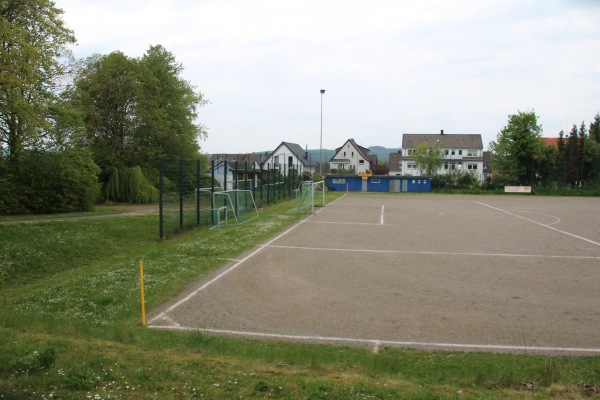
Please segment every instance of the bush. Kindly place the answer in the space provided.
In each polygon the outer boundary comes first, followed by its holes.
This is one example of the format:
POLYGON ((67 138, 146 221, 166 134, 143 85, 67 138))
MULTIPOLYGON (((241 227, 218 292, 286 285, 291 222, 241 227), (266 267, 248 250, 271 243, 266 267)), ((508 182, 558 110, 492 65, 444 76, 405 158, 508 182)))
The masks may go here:
POLYGON ((62 212, 87 211, 92 209, 99 195, 99 186, 97 178, 100 171, 89 153, 75 150, 69 150, 61 152, 28 152, 23 154, 14 165, 3 164, 3 168, 7 174, 3 179, 1 192, 3 199, 0 203, 0 214, 55 213, 62 212))

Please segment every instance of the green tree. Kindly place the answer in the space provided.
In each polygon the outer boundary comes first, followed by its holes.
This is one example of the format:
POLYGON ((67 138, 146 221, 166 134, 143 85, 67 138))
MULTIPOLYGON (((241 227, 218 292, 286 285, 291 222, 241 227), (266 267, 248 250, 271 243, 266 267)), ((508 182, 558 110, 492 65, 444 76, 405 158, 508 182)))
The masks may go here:
POLYGON ((93 153, 95 161, 102 169, 104 181, 107 173, 116 167, 133 166, 133 158, 138 156, 134 153, 138 150, 134 144, 134 133, 137 123, 136 113, 137 91, 137 62, 129 58, 120 52, 114 52, 106 56, 94 55, 86 60, 83 67, 75 81, 74 92, 70 95, 74 105, 81 113, 87 129, 86 142, 93 153))
POLYGON ((197 116, 197 109, 207 103, 202 93, 196 92, 194 87, 188 82, 180 78, 184 68, 177 62, 173 54, 160 45, 156 45, 149 48, 139 62, 139 70, 138 115, 139 121, 135 134, 139 148, 138 154, 142 154, 144 158, 139 161, 140 165, 154 164, 159 157, 180 157, 187 158, 198 157, 199 149, 198 140, 206 138, 206 130, 203 125, 195 123, 197 116))
POLYGON ((443 165, 444 159, 444 154, 442 149, 445 143, 438 141, 434 143, 424 142, 417 146, 412 156, 416 163, 421 174, 425 173, 425 176, 433 177, 439 168, 443 165))
POLYGON ((509 116, 507 125, 498 133, 496 141, 490 143, 490 151, 494 173, 501 176, 509 178, 511 183, 526 184, 534 184, 536 177, 539 173, 539 166, 544 155, 543 146, 541 139, 542 126, 538 124, 538 118, 534 111, 523 112, 518 111, 518 113, 509 116))
POLYGON ((594 140, 596 143, 600 143, 600 113, 597 113, 595 117, 594 116, 594 120, 590 125, 589 134, 590 138, 594 140))
POLYGON ((141 59, 130 58, 118 51, 105 56, 95 55, 87 60, 75 80, 74 90, 69 94, 74 106, 82 113, 87 129, 87 141, 92 149, 96 161, 103 171, 102 178, 104 183, 114 173, 114 169, 139 167, 156 169, 159 157, 174 158, 190 158, 199 156, 198 140, 206 136, 204 127, 194 122, 197 117, 197 109, 206 103, 202 94, 194 92, 194 87, 180 77, 183 69, 172 54, 160 46, 152 46, 141 59))
POLYGON ((597 113, 593 121, 590 125, 588 136, 588 140, 585 142, 584 149, 585 159, 589 178, 596 182, 600 182, 600 113, 597 113))
POLYGON ((63 11, 55 6, 54 1, 44 0, 5 0, 0 2, 0 148, 5 148, 8 153, 10 163, 14 163, 24 149, 36 147, 45 132, 49 131, 51 125, 48 110, 56 99, 55 93, 57 84, 64 71, 64 67, 60 61, 62 56, 67 53, 67 46, 75 42, 73 32, 67 28, 61 18, 63 11))

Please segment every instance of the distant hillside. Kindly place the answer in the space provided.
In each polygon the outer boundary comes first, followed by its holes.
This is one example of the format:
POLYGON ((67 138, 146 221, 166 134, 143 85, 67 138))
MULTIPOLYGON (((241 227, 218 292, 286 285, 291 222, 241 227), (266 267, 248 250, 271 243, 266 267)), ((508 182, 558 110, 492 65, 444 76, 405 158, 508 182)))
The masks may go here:
POLYGON ((401 149, 399 148, 388 148, 380 146, 371 146, 370 148, 369 146, 370 153, 368 154, 377 155, 379 163, 383 161, 388 162, 389 160, 389 154, 392 153, 396 153, 401 149))

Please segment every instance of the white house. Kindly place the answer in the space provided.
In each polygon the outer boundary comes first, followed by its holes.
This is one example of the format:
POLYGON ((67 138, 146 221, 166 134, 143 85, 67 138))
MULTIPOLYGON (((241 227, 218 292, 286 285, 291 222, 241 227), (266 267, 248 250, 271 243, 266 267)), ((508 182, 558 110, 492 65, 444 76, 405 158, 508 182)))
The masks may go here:
POLYGON ((219 162, 214 168, 214 175, 215 179, 219 184, 222 189, 226 188, 229 190, 234 188, 234 178, 232 164, 228 164, 224 162, 219 162), (226 181, 227 185, 224 185, 226 181), (227 165, 227 168, 224 167, 227 165))
POLYGON ((286 142, 282 142, 276 149, 263 160, 262 170, 274 169, 279 170, 283 176, 287 176, 290 170, 295 170, 300 176, 304 173, 311 174, 313 173, 308 157, 307 151, 301 148, 301 146, 297 144, 286 142))
POLYGON ((482 139, 480 134, 444 134, 443 129, 440 134, 404 134, 400 153, 400 157, 395 156, 393 161, 399 165, 390 165, 390 169, 401 175, 420 176, 421 172, 412 156, 416 147, 424 143, 434 146, 441 142, 441 147, 444 154, 444 159, 441 166, 437 171, 438 174, 443 174, 455 171, 465 171, 475 174, 481 180, 483 180, 484 165, 483 158, 483 148, 482 139))
POLYGON ((353 139, 348 139, 344 144, 344 145, 336 149, 334 155, 330 160, 330 171, 337 173, 348 171, 357 174, 371 172, 373 166, 377 164, 377 155, 369 155, 369 149, 358 145, 353 139))

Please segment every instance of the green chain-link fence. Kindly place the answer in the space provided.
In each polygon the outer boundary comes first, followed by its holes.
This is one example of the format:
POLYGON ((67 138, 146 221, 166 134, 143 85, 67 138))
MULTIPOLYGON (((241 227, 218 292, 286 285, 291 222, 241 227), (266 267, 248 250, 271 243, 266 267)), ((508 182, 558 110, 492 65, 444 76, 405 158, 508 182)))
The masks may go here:
POLYGON ((263 169, 236 162, 223 162, 216 165, 213 161, 208 172, 202 169, 200 160, 180 159, 160 159, 159 200, 160 238, 173 236, 180 232, 201 227, 213 227, 220 224, 219 208, 224 213, 228 223, 235 221, 237 216, 243 214, 251 206, 260 207, 297 196, 297 190, 300 179, 297 166, 277 165, 267 165, 263 169), (243 191, 243 195, 238 194, 227 196, 219 193, 227 193, 233 191, 243 191), (226 203, 231 197, 231 207, 226 203), (235 200, 241 198, 245 201, 235 200), (254 199, 254 205, 250 200, 254 199))

